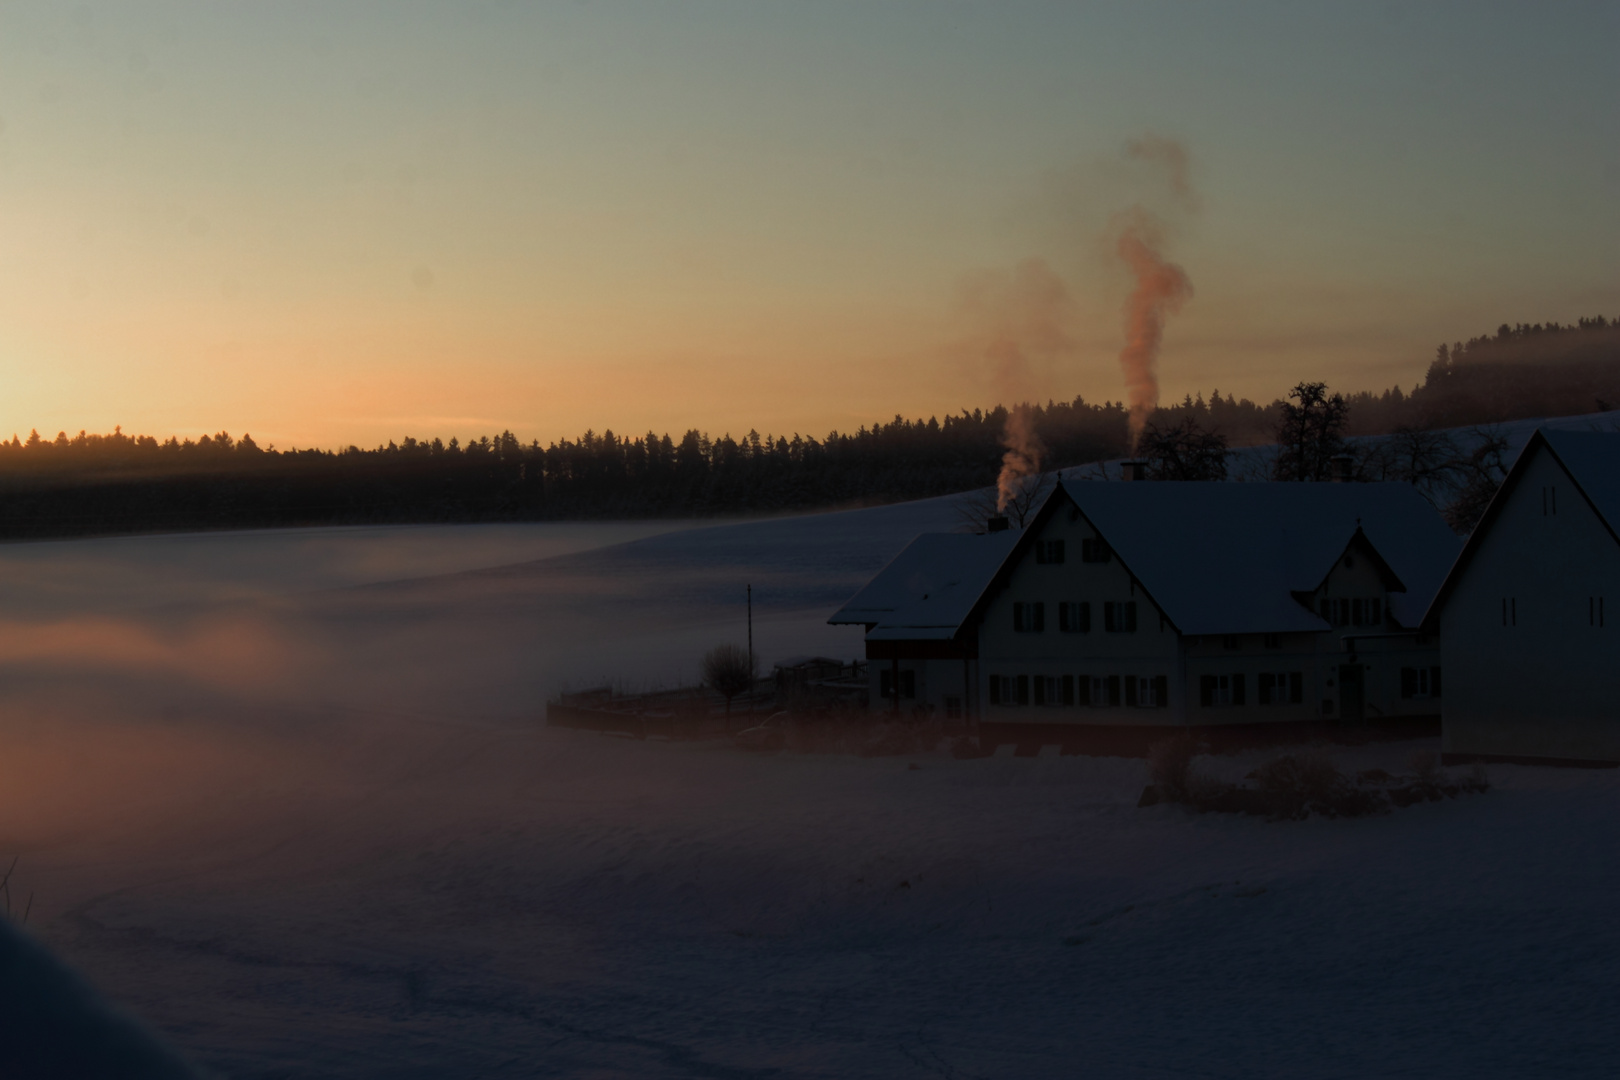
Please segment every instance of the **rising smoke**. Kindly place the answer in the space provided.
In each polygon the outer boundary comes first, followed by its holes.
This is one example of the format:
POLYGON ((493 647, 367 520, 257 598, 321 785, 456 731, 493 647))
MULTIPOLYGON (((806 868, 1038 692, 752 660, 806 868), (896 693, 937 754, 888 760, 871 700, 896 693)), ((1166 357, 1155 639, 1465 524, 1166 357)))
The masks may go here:
MULTIPOLYGON (((1169 229, 1150 204, 1183 216, 1197 213, 1199 200, 1191 179, 1190 156, 1180 141, 1149 134, 1126 143, 1124 162, 1144 166, 1130 178, 1135 190, 1158 189, 1115 216, 1108 234, 1113 255, 1130 271, 1134 282, 1124 305, 1124 344, 1117 357, 1124 377, 1131 452, 1135 450, 1148 419, 1157 406, 1160 393, 1156 365, 1168 317, 1177 312, 1194 291, 1187 273, 1167 257, 1169 229)), ((1063 279, 1044 259, 1027 259, 1010 273, 980 275, 968 285, 966 306, 986 335, 979 345, 979 362, 988 361, 990 378, 1002 400, 1020 401, 1032 393, 1032 361, 1075 361, 1074 314, 1070 291, 1063 279)), ((1030 479, 1040 474, 1045 452, 1035 429, 1033 411, 1027 406, 1012 407, 1001 438, 1005 451, 997 484, 997 506, 1003 512, 1030 479)))
MULTIPOLYGON (((992 381, 1000 397, 1015 400, 1030 393, 1034 365, 1067 357, 1075 346, 1068 329, 1072 314, 1071 296, 1062 278, 1042 259, 1028 259, 1018 265, 1011 274, 983 275, 971 283, 966 295, 966 306, 988 334, 982 345, 984 357, 990 361, 992 381)), ((1005 451, 997 486, 998 510, 1004 511, 1027 479, 1039 474, 1045 450, 1036 434, 1032 409, 1026 404, 1013 407, 1001 437, 1005 451)))
POLYGON ((1177 311, 1192 293, 1192 285, 1183 268, 1164 259, 1162 231, 1151 215, 1138 207, 1121 217, 1116 239, 1116 252, 1133 273, 1135 284, 1125 303, 1125 343, 1118 356, 1125 382, 1129 416, 1130 449, 1134 453, 1149 416, 1157 407, 1160 388, 1155 368, 1167 316, 1177 311))

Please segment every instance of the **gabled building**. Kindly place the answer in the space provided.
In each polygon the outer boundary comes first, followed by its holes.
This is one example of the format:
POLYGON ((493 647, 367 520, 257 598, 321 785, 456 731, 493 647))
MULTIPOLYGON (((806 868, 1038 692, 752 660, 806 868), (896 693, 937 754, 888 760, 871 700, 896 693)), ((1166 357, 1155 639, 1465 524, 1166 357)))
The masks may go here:
POLYGON ((895 704, 880 692, 934 685, 928 642, 950 643, 959 662, 963 704, 988 741, 1079 742, 1137 752, 1167 727, 1198 726, 1241 738, 1275 724, 1437 723, 1441 685, 1438 645, 1420 630, 1421 618, 1461 545, 1438 514, 1412 487, 1397 484, 1065 483, 1059 485, 1026 529, 977 537, 923 538, 886 570, 834 620, 867 622, 867 656, 889 655, 890 680, 873 700, 895 704), (938 583, 957 552, 975 554, 959 568, 949 604, 934 604, 938 583))
POLYGON ((985 534, 945 533, 920 535, 828 621, 832 624, 864 625, 871 685, 869 698, 873 708, 909 715, 919 712, 954 721, 978 710, 977 625, 969 616, 1018 541, 1019 533, 1004 530, 985 534))
POLYGON ((1620 434, 1543 429, 1534 433, 1474 531, 1434 601, 1425 624, 1441 637, 1446 682, 1443 715, 1443 748, 1447 761, 1485 760, 1604 765, 1620 763, 1620 629, 1606 602, 1620 597, 1620 434))

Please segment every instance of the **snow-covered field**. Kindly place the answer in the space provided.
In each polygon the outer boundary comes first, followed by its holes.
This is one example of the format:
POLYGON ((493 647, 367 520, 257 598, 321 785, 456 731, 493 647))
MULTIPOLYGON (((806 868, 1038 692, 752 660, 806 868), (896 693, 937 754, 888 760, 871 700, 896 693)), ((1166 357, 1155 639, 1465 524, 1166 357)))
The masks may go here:
MULTIPOLYGON (((35 544, 0 548, 0 855, 20 855, 12 896, 34 895, 29 925, 54 950, 204 1068, 233 1076, 1067 1077, 1610 1076, 1619 1048, 1620 782, 1613 773, 1493 768, 1493 792, 1368 820, 1273 823, 1135 808, 1146 767, 1126 759, 753 756, 718 745, 639 742, 540 726, 543 698, 562 687, 678 682, 711 644, 743 639, 742 586, 754 585, 756 645, 763 656, 858 652, 860 635, 822 620, 918 531, 955 526, 951 504, 940 500, 831 515, 705 526, 569 525, 298 531, 35 544)), ((1345 767, 1405 767, 1414 743, 1343 752, 1345 767)), ((1258 758, 1202 762, 1210 770, 1239 774, 1258 758)))

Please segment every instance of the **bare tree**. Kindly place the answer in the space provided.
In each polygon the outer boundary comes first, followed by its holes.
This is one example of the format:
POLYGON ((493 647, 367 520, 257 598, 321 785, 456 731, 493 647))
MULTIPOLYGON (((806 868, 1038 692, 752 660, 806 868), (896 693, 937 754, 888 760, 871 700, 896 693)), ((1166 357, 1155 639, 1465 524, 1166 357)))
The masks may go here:
POLYGON ((728 727, 732 698, 753 688, 755 671, 747 651, 737 645, 720 645, 704 655, 701 667, 703 683, 725 698, 728 727))
POLYGON ((1474 447, 1463 460, 1467 478, 1458 497, 1446 507, 1444 513, 1452 528, 1461 533, 1470 533, 1478 523, 1507 474, 1511 464, 1509 458, 1510 444, 1504 429, 1492 425, 1469 428, 1468 435, 1474 447))
POLYGON ((1005 516, 1011 524, 1021 529, 1030 522, 1056 484, 1056 473, 1047 472, 1017 480, 1014 495, 1003 508, 999 504, 997 488, 987 488, 967 493, 958 498, 955 509, 967 531, 985 532, 992 517, 1005 516))
POLYGON ((1191 414, 1178 422, 1162 427, 1155 423, 1148 423, 1139 442, 1138 454, 1147 461, 1147 477, 1152 480, 1191 481, 1226 481, 1228 446, 1226 437, 1218 432, 1204 429, 1191 414))
POLYGON ((1392 481, 1410 483, 1434 505, 1441 506, 1466 483, 1470 472, 1467 456, 1449 432, 1402 428, 1386 438, 1371 440, 1360 457, 1358 469, 1363 478, 1376 481, 1392 481))
POLYGON ((1278 454, 1275 461, 1275 479, 1286 481, 1325 481, 1331 477, 1333 458, 1343 452, 1344 444, 1343 434, 1348 414, 1348 404, 1340 393, 1328 394, 1326 384, 1321 382, 1302 382, 1290 391, 1289 399, 1280 403, 1282 412, 1277 429, 1278 454))

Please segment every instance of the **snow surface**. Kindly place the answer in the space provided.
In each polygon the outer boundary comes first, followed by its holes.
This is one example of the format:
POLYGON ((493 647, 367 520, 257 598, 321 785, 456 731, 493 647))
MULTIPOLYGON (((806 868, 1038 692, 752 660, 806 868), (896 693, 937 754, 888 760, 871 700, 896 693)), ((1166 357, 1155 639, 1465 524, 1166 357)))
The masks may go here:
MULTIPOLYGON (((641 742, 541 726, 543 698, 565 686, 671 683, 716 642, 744 640, 743 585, 754 585, 756 646, 764 657, 856 654, 861 630, 824 622, 919 532, 947 530, 957 515, 947 499, 851 512, 712 526, 638 538, 576 530, 560 555, 557 526, 515 526, 486 546, 479 529, 445 532, 442 546, 402 530, 345 530, 346 553, 313 574, 298 547, 327 539, 301 532, 16 545, 0 556, 0 852, 21 855, 12 894, 34 893, 30 928, 104 992, 204 1068, 231 1076, 1070 1077, 1609 1076, 1619 1050, 1619 783, 1615 773, 1493 768, 1494 791, 1367 820, 1276 823, 1135 807, 1146 766, 1127 759, 759 756, 712 744, 641 742)), ((1404 768, 1415 743, 1341 751, 1344 766, 1404 768)), ((1238 776, 1259 757, 1199 759, 1208 770, 1238 776)))

